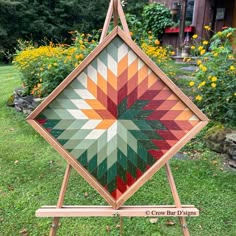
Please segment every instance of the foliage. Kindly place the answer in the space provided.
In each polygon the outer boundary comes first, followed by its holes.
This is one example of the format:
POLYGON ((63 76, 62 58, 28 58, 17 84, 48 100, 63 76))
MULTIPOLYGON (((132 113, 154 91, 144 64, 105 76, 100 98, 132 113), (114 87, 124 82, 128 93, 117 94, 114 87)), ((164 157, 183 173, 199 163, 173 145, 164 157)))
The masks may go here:
MULTIPOLYGON (((15 64, 22 74, 22 79, 23 85, 27 94, 31 93, 35 96, 46 96, 61 83, 64 78, 76 67, 80 64, 83 59, 96 47, 99 35, 96 31, 93 31, 92 35, 88 34, 81 34, 76 31, 72 32, 73 43, 72 46, 64 44, 53 44, 52 42, 47 46, 41 46, 37 47, 30 41, 25 42, 25 41, 18 40, 18 49, 13 62, 15 64)), ((170 55, 174 53, 167 47, 163 47, 158 39, 154 37, 150 31, 146 36, 140 40, 141 47, 148 56, 163 69, 169 76, 173 77, 175 74, 167 64, 171 60, 170 55), (169 70, 164 68, 170 68, 169 70)))
POLYGON ((141 46, 144 52, 150 57, 159 65, 165 61, 170 59, 170 55, 168 49, 168 48, 161 46, 160 41, 156 38, 153 36, 152 32, 149 31, 147 37, 142 40, 142 42, 141 46))
POLYGON ((133 40, 139 45, 141 44, 141 40, 143 36, 146 33, 143 31, 142 24, 143 26, 142 21, 139 20, 136 15, 127 13, 126 16, 127 23, 132 36, 132 40, 133 40))
POLYGON ((172 68, 168 68, 170 67, 169 65, 171 60, 170 56, 175 54, 174 53, 170 47, 165 47, 161 45, 160 40, 159 40, 153 35, 151 31, 150 30, 146 36, 147 37, 142 38, 141 43, 141 47, 144 52, 162 69, 164 70, 167 75, 171 77, 175 76, 175 72, 173 72, 172 68))
POLYGON ((154 3, 146 6, 144 8, 142 16, 143 20, 143 30, 147 32, 150 31, 152 31, 155 36, 160 38, 165 28, 173 25, 173 22, 171 16, 170 10, 162 4, 160 3, 154 3))
POLYGON ((15 43, 17 37, 19 37, 18 24, 15 22, 18 22, 17 16, 17 9, 20 4, 17 0, 17 2, 8 0, 0 0, 0 61, 5 61, 10 53, 11 48, 14 47, 15 43))
POLYGON ((195 74, 196 78, 196 82, 191 81, 189 85, 194 88, 193 89, 196 94, 195 99, 197 103, 207 115, 211 118, 215 120, 221 121, 225 123, 227 122, 236 125, 236 55, 232 47, 232 34, 235 34, 236 29, 232 28, 228 28, 215 34, 212 38, 209 45, 209 52, 200 53, 202 59, 197 61, 198 69, 195 74))
POLYGON ((81 34, 76 31, 75 32, 71 32, 73 35, 74 42, 72 46, 67 45, 63 44, 53 44, 52 42, 47 46, 34 47, 32 44, 26 45, 20 41, 20 50, 18 50, 13 62, 15 64, 22 74, 22 78, 23 86, 25 87, 26 93, 30 93, 36 96, 47 96, 52 90, 56 88, 59 83, 76 67, 80 64, 83 59, 96 47, 98 38, 97 34, 92 35, 88 34, 81 34))
MULTIPOLYGON (((45 38, 55 43, 60 42, 71 44, 69 31, 76 30, 80 32, 90 32, 94 29, 102 28, 110 0, 95 0, 91 1, 73 0, 66 1, 60 0, 52 0, 48 1, 44 0, 0 0, 0 61, 2 61, 4 57, 9 57, 9 60, 17 44, 17 39, 30 40, 42 45, 45 38)), ((136 14, 140 20, 143 7, 148 1, 146 0, 137 1, 133 0, 129 0, 125 6, 124 11, 131 14, 136 14)))
POLYGON ((128 0, 126 1, 125 2, 124 11, 132 15, 136 15, 139 20, 141 20, 141 17, 143 9, 146 4, 148 4, 148 0, 138 0, 140 1, 134 0, 128 0))
POLYGON ((17 44, 17 39, 21 38, 25 40, 31 40, 43 46, 45 38, 53 42, 71 43, 69 31, 73 30, 77 30, 80 32, 90 32, 94 29, 102 28, 108 6, 109 0, 95 0, 91 1, 73 0, 68 1, 56 0, 49 1, 43 0, 19 0, 15 1, 9 0, 0 0, 0 54, 3 55, 12 53, 17 44))
MULTIPOLYGON (((209 47, 209 41, 207 40, 199 40, 199 38, 197 34, 194 34, 192 37, 192 45, 190 49, 190 52, 192 56, 203 56, 201 55, 205 54, 209 47)), ((211 27, 209 26, 204 26, 204 29, 206 33, 206 38, 210 38, 211 27)))

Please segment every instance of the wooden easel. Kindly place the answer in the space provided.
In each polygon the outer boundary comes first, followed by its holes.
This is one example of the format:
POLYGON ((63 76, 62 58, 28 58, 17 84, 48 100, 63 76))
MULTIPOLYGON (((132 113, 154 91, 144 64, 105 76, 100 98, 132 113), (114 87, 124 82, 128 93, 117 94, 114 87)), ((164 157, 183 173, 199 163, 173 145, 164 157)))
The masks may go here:
MULTIPOLYGON (((59 196, 59 198, 56 206, 44 206, 36 211, 36 217, 54 217, 51 227, 49 236, 55 236, 58 228, 59 222, 59 217, 90 217, 88 216, 113 217, 122 217, 157 217, 168 216, 168 215, 168 212, 177 213, 174 215, 169 215, 170 216, 177 216, 179 212, 185 211, 186 212, 190 212, 194 215, 189 216, 199 216, 199 211, 192 205, 182 205, 178 194, 174 180, 169 163, 165 163, 165 168, 168 180, 175 205, 146 206, 124 206, 117 210, 109 206, 63 206, 64 197, 65 195, 72 167, 70 164, 67 165, 59 196), (154 212, 154 214, 151 213, 154 212)), ((190 236, 185 217, 179 215, 179 219, 182 230, 184 236, 190 236)), ((122 235, 122 222, 120 225, 120 235, 122 235)))
MULTIPOLYGON (((45 206, 41 208, 36 211, 36 217, 53 217, 53 220, 49 236, 55 236, 58 228, 59 222, 59 217, 82 217, 95 216, 110 217, 119 216, 120 218, 126 216, 147 217, 147 216, 151 217, 170 216, 174 216, 179 218, 180 223, 182 230, 184 236, 188 236, 190 235, 184 215, 184 213, 179 214, 179 212, 183 212, 192 213, 188 216, 199 216, 199 211, 192 205, 182 205, 178 194, 174 180, 169 163, 168 162, 165 164, 165 168, 168 180, 173 197, 175 205, 149 206, 123 206, 118 209, 115 209, 110 206, 63 206, 64 198, 69 179, 70 174, 73 167, 68 163, 66 169, 60 192, 58 201, 56 206, 45 206), (168 212, 172 212, 174 214, 169 215, 168 212)), ((103 41, 106 36, 112 16, 113 15, 114 26, 118 26, 118 19, 119 17, 124 31, 130 39, 130 33, 120 1, 121 0, 111 0, 101 36, 100 43, 103 41)), ((120 234, 122 234, 122 227, 120 227, 120 234)))

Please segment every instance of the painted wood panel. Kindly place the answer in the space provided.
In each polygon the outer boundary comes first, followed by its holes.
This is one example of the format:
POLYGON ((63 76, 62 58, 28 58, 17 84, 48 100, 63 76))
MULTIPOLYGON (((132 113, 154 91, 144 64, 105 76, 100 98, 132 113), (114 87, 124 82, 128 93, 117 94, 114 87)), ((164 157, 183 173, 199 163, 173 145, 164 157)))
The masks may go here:
POLYGON ((104 40, 84 61, 81 65, 72 72, 45 100, 28 118, 29 123, 72 165, 114 208, 118 208, 131 196, 181 148, 189 140, 206 125, 207 119, 201 112, 167 77, 139 48, 129 37, 126 33, 117 27, 104 40))

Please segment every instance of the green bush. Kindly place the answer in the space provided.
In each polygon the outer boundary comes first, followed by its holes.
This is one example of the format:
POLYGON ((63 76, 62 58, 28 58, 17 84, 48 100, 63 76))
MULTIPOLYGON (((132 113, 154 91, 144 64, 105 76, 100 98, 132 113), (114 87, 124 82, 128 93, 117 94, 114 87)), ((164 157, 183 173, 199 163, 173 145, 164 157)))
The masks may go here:
POLYGON ((138 19, 136 15, 127 13, 126 15, 126 19, 129 27, 130 32, 132 36, 132 38, 139 46, 141 43, 142 38, 145 33, 143 30, 142 26, 142 22, 138 19))
POLYGON ((229 28, 221 32, 215 34, 210 41, 209 52, 202 53, 201 58, 197 63, 198 64, 198 68, 195 74, 196 78, 196 82, 192 81, 190 82, 190 86, 193 87, 193 90, 196 94, 195 99, 197 103, 208 116, 213 119, 221 122, 228 123, 236 125, 236 55, 232 47, 233 43, 232 41, 233 39, 232 35, 235 33, 236 29, 234 28, 229 28))
POLYGON ((20 48, 17 52, 13 62, 18 68, 22 75, 22 79, 23 85, 25 89, 26 94, 32 94, 35 96, 42 97, 46 96, 52 92, 63 80, 74 68, 78 66, 87 55, 96 47, 97 43, 98 35, 94 31, 94 35, 86 34, 88 35, 81 34, 75 31, 76 32, 71 32, 73 37, 74 42, 72 46, 63 44, 58 44, 56 45, 51 42, 46 46, 34 47, 30 42, 26 44, 23 42, 19 41, 20 48))
POLYGON ((155 35, 156 37, 160 38, 160 37, 163 33, 165 28, 172 26, 175 23, 172 21, 172 17, 169 9, 164 6, 163 4, 159 3, 155 3, 145 6, 144 8, 142 16, 143 20, 143 30, 147 32, 150 31, 152 31, 155 35))

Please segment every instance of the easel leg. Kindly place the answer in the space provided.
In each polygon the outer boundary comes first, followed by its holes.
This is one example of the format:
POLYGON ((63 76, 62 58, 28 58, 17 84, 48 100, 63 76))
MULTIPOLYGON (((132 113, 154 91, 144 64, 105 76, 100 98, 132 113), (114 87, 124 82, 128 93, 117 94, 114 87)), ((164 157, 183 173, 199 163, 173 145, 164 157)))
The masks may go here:
MULTIPOLYGON (((69 179, 70 173, 72 168, 70 164, 67 164, 67 165, 64 177, 61 188, 58 201, 57 204, 57 208, 61 208, 63 205, 64 198, 65 194, 69 179)), ((54 217, 50 231, 49 236, 55 236, 56 234, 59 222, 59 218, 58 217, 54 217)))
MULTIPOLYGON (((177 208, 182 208, 179 196, 177 190, 174 180, 169 163, 167 162, 165 165, 168 181, 170 185, 171 190, 174 200, 175 204, 177 208)), ((179 219, 183 233, 184 236, 190 236, 190 234, 187 225, 185 217, 179 217, 179 219)))

